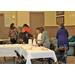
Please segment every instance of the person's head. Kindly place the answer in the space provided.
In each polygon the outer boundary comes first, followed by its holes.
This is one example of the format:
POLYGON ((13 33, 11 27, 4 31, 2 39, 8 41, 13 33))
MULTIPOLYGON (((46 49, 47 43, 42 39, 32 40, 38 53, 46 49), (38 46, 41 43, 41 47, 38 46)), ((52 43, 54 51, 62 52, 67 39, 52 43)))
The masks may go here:
POLYGON ((65 29, 64 24, 61 24, 59 25, 58 26, 59 29, 64 29, 64 27, 65 29))
POLYGON ((13 22, 10 26, 10 29, 13 29, 15 26, 13 22))
POLYGON ((26 24, 24 24, 23 27, 28 27, 28 28, 30 27, 26 24))
POLYGON ((38 34, 42 32, 40 32, 40 27, 38 27, 37 26, 36 31, 38 34))
POLYGON ((22 28, 22 32, 25 32, 25 28, 22 28))
POLYGON ((41 33, 45 30, 44 29, 43 27, 40 27, 40 31, 41 33))

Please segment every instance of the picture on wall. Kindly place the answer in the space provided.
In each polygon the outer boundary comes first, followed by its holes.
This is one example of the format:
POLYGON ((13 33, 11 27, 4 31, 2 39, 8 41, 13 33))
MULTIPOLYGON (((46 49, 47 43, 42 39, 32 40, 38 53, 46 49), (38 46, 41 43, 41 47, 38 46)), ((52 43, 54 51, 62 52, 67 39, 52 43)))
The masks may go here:
POLYGON ((60 16, 62 17, 56 17, 56 23, 57 25, 64 24, 64 16, 60 16))
POLYGON ((63 15, 64 13, 64 11, 56 11, 56 14, 59 15, 63 15))

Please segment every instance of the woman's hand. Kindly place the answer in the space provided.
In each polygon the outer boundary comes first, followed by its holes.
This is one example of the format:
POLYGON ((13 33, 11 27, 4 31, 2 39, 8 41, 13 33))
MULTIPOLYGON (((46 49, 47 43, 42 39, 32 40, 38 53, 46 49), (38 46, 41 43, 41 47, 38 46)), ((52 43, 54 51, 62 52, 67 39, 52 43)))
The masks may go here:
POLYGON ((35 35, 32 36, 35 37, 35 35))

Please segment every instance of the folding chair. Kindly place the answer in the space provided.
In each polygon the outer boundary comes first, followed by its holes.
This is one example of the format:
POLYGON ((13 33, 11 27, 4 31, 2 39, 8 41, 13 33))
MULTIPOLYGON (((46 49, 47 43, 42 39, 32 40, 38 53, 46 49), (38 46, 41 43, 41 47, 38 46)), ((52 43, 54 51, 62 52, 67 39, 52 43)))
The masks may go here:
MULTIPOLYGON (((58 48, 58 52, 55 52, 57 57, 58 62, 60 65, 63 61, 67 61, 65 60, 65 56, 66 50, 69 48, 62 47, 60 48, 58 48), (63 52, 61 56, 60 51, 64 51, 63 52)), ((66 65, 66 62, 65 63, 66 65)))
MULTIPOLYGON (((55 64, 54 60, 51 58, 43 58, 42 60, 42 64, 55 64)), ((52 43, 50 43, 50 48, 48 48, 52 50, 55 51, 56 46, 52 43)))
POLYGON ((26 61, 23 55, 21 57, 20 54, 15 50, 14 50, 16 54, 18 57, 16 63, 17 64, 26 64, 26 61))

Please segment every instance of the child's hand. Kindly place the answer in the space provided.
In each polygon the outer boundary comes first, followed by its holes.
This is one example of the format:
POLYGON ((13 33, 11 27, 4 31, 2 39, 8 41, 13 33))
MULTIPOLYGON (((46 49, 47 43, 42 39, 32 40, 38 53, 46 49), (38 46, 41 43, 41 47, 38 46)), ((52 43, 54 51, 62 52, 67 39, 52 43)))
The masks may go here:
POLYGON ((32 36, 35 37, 35 35, 32 36))
POLYGON ((25 42, 22 43, 25 44, 25 42))

